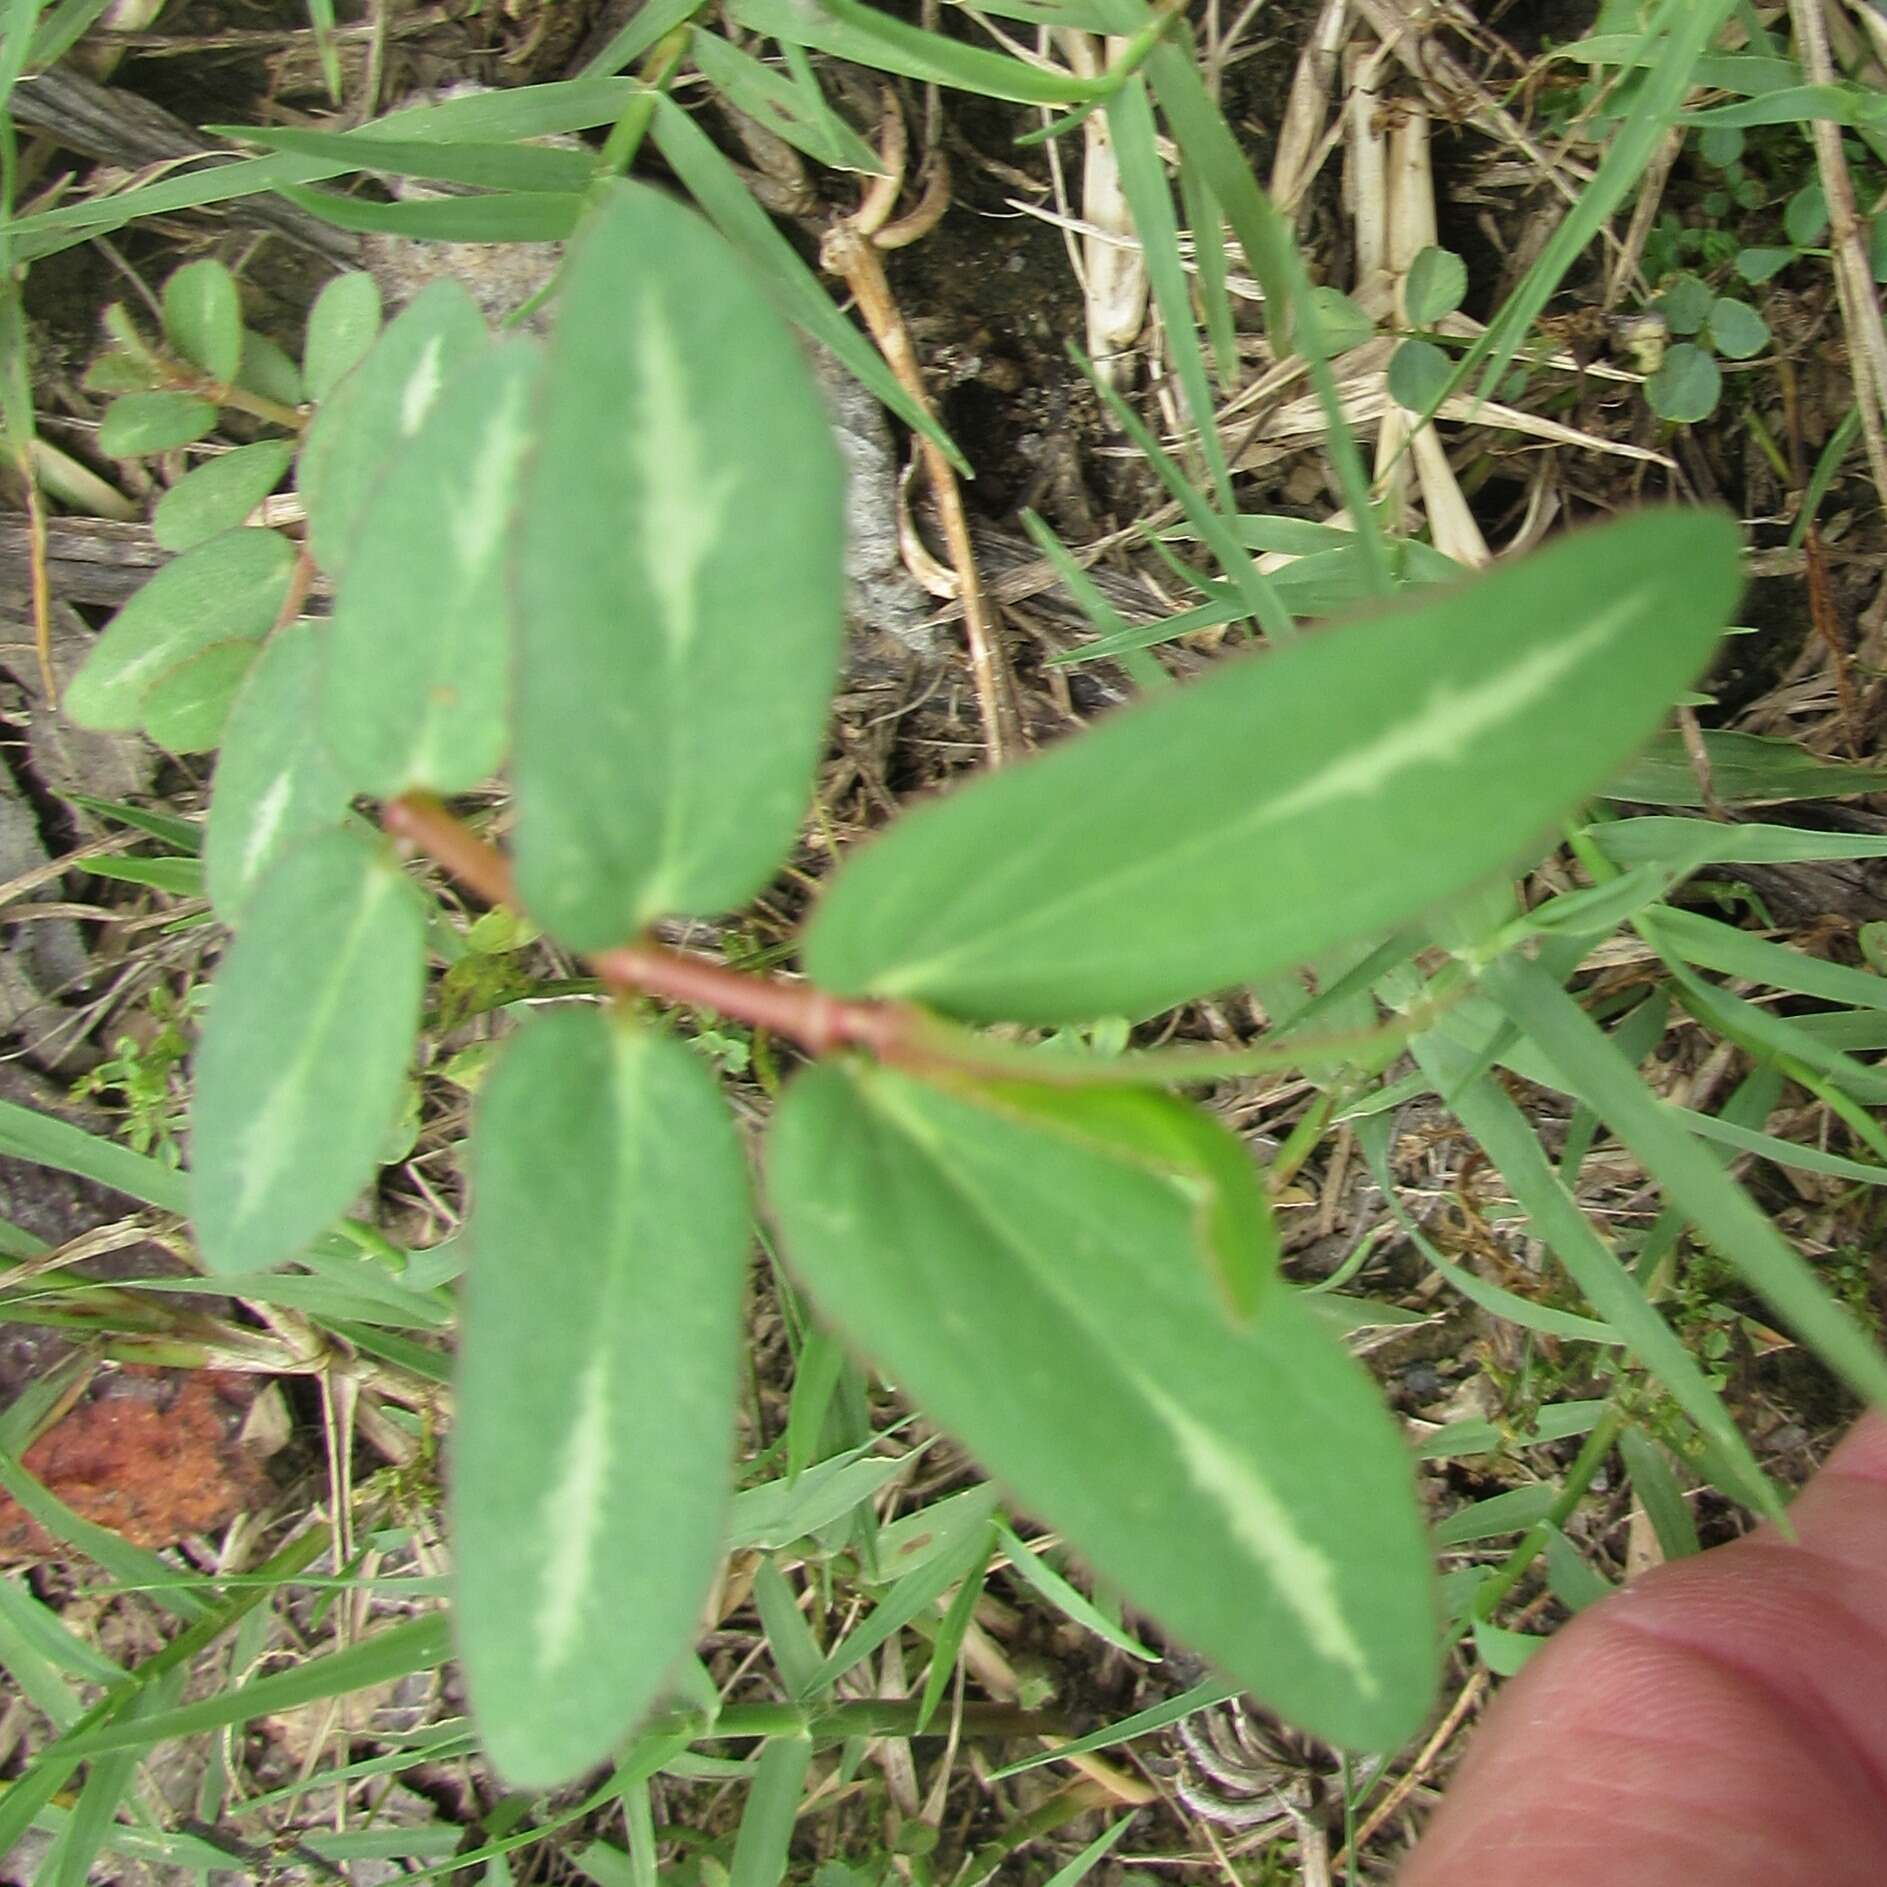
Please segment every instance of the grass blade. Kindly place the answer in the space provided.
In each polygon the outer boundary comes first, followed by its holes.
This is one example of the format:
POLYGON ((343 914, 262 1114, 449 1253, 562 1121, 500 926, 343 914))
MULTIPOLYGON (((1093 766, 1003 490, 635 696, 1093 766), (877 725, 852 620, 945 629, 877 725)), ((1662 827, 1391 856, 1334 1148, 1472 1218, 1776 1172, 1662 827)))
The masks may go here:
POLYGON ((1484 968, 1482 982, 1490 995, 1560 1068, 1572 1090, 1596 1109, 1641 1161, 1666 1194, 1800 1338, 1867 1400, 1887 1407, 1887 1360, 1720 1164, 1642 1082, 1611 1041, 1564 989, 1535 964, 1510 956, 1484 968))

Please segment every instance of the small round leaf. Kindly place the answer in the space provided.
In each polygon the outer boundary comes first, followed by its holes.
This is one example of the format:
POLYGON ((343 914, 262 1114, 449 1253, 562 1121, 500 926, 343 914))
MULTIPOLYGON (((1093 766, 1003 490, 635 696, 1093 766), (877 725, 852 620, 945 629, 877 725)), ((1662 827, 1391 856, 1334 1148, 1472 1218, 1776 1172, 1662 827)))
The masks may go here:
POLYGON ((1828 229, 1829 215, 1826 200, 1818 179, 1812 179, 1789 199, 1784 211, 1784 229, 1791 242, 1801 248, 1818 244, 1828 229))
POLYGON ((1739 251, 1735 259, 1736 272, 1749 284, 1758 285, 1771 279, 1796 258, 1794 249, 1774 247, 1751 247, 1739 251))
POLYGON ((147 392, 156 389, 160 382, 159 371, 149 357, 114 348, 95 359, 84 375, 82 383, 87 391, 107 395, 147 392))
POLYGON ((1374 327, 1368 315, 1352 298, 1335 288, 1321 286, 1311 289, 1311 299, 1327 353, 1333 356, 1365 343, 1373 337, 1374 327))
POLYGON ((1391 359, 1388 370, 1388 386, 1391 397, 1402 407, 1413 412, 1425 412, 1438 401, 1453 372, 1453 364, 1446 352, 1434 343, 1417 339, 1402 342, 1391 359))
POLYGON ((1670 347, 1660 368, 1646 383, 1646 395, 1653 409, 1661 418, 1674 423, 1687 424, 1703 420, 1714 411, 1721 393, 1721 373, 1714 358, 1704 349, 1686 341, 1670 347))
POLYGON ((1770 331, 1762 316, 1746 302, 1727 297, 1718 299, 1713 305, 1708 323, 1709 337, 1719 353, 1728 359, 1743 360, 1759 354, 1770 344, 1770 331))
POLYGON ((131 393, 113 402, 101 421, 98 438, 100 450, 110 457, 123 458, 172 449, 199 440, 215 429, 219 411, 211 402, 179 391, 131 393))
POLYGON ((1459 308, 1465 294, 1468 280, 1466 265, 1460 256, 1448 250, 1432 245, 1419 251, 1410 266, 1403 292, 1405 309, 1410 323, 1419 326, 1428 326, 1459 308))
POLYGON ((1708 318, 1714 299, 1707 285, 1696 275, 1687 273, 1678 276, 1657 300, 1656 310, 1664 316, 1672 332, 1681 335, 1691 335, 1701 330, 1708 318))
POLYGON ((239 295, 234 277, 220 262, 204 258, 178 269, 165 284, 162 300, 163 324, 167 343, 174 353, 221 384, 234 380, 241 362, 243 335, 239 295))

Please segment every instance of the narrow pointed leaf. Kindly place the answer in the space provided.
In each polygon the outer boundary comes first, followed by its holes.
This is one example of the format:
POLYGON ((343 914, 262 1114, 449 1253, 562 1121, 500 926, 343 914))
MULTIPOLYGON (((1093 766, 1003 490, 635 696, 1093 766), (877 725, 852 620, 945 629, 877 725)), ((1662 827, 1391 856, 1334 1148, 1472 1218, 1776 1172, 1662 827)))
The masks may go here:
POLYGON ((305 437, 298 468, 299 488, 307 510, 310 549, 323 569, 334 576, 343 568, 376 486, 396 453, 416 435, 453 372, 488 344, 484 321, 465 289, 452 280, 432 282, 385 331, 373 348, 323 401, 305 437))
POLYGON ((527 481, 516 569, 520 641, 514 769, 519 804, 518 871, 524 898, 544 926, 578 949, 609 945, 662 914, 719 912, 752 897, 785 857, 806 801, 835 670, 841 621, 842 473, 828 424, 803 355, 737 258, 703 220, 646 188, 622 185, 612 191, 572 251, 541 391, 537 445, 527 481))
POLYGON ((1604 1118, 1621 1140, 1634 1151, 1671 1201, 1815 1352, 1861 1395, 1887 1408, 1887 1362, 1875 1340, 1838 1301, 1709 1149, 1700 1145, 1664 1100, 1647 1088, 1615 1044, 1542 967, 1512 955, 1486 967, 1482 981, 1489 994, 1559 1067, 1567 1086, 1604 1118))
POLYGON ((332 159, 348 168, 496 190, 582 193, 593 175, 593 161, 588 151, 505 143, 399 140, 366 130, 341 134, 296 128, 244 128, 243 138, 266 147, 320 159, 332 159))
POLYGON ((834 1321, 1107 1578, 1270 1705, 1331 1741, 1388 1748, 1414 1730, 1436 1676, 1435 1617, 1427 1548, 1402 1440, 1366 1375, 1290 1290, 1267 1292, 1249 1326, 1229 1325, 1192 1250, 1194 1202, 1165 1176, 886 1071, 819 1067, 800 1077, 782 1102, 769 1145, 768 1185, 789 1258, 834 1321))
POLYGON ((320 690, 326 627, 298 622, 274 636, 247 675, 226 724, 218 757, 203 852, 208 893, 219 918, 234 924, 251 892, 278 858, 313 834, 340 824, 351 797, 347 782, 328 752, 318 716, 309 711, 320 690))
POLYGON ((424 961, 425 905, 387 848, 354 832, 322 834, 280 862, 256 892, 215 979, 213 1000, 196 1057, 196 1093, 192 1116, 192 1213, 205 1263, 225 1273, 266 1269, 292 1257, 337 1219, 371 1178, 399 1107, 419 1011, 424 961))
MULTIPOLYGON (((1882 768, 1828 760, 1787 740, 1722 730, 1706 730, 1703 736, 1713 794, 1725 806, 1764 804, 1859 795, 1880 791, 1887 778, 1882 768)), ((1683 740, 1673 733, 1661 736, 1605 784, 1605 798, 1678 806, 1703 806, 1705 793, 1683 740)))
POLYGON ((839 993, 914 998, 966 1017, 1061 1022, 1107 1013, 1142 1014, 1268 974, 1409 918, 1539 847, 1553 819, 1612 776, 1705 663, 1739 590, 1735 529, 1721 515, 1665 511, 1578 535, 1470 583, 1432 591, 1263 657, 1229 661, 1199 681, 1115 716, 1048 755, 985 779, 909 816, 840 872, 817 912, 804 947, 808 974, 839 993))
POLYGON ((269 631, 285 599, 295 559, 294 547, 276 532, 244 529, 224 533, 162 567, 111 620, 68 689, 62 706, 80 726, 111 730, 141 726, 146 698, 162 677, 214 643, 262 637, 269 631))
POLYGON ((541 352, 533 342, 518 339, 463 366, 379 486, 338 586, 322 707, 329 746, 355 789, 385 798, 418 788, 446 794, 475 787, 497 771, 505 755, 510 653, 508 591, 501 571, 523 455, 529 442, 528 407, 541 352))
POLYGON ((473 1135, 474 1255, 464 1310, 452 1485, 460 1646, 479 1730, 498 1770, 521 1787, 554 1786, 604 1758, 656 1698, 661 1682, 689 1646, 719 1552, 728 1496, 740 1300, 748 1237, 745 1164, 707 1065, 672 1038, 580 1008, 534 1020, 508 1047, 485 1092, 473 1135))

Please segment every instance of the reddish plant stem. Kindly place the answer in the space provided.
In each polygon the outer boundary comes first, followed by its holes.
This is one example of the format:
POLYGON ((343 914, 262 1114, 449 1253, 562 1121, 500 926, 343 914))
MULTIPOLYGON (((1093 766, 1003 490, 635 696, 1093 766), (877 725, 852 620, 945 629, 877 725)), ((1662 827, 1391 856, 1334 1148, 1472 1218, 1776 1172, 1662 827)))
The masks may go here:
POLYGON ((434 796, 411 792, 385 805, 381 824, 390 835, 431 856, 453 877, 491 904, 516 904, 516 892, 508 859, 451 814, 434 796))
MULTIPOLYGON (((638 993, 695 1008, 704 1008, 791 1039, 815 1056, 843 1047, 860 1047, 891 1063, 919 1059, 923 1014, 909 1005, 841 999, 801 981, 741 972, 643 939, 591 954, 589 960, 599 977, 617 994, 638 993)), ((381 819, 386 832, 431 856, 458 881, 492 904, 517 903, 510 861, 429 795, 414 793, 387 803, 381 819)))

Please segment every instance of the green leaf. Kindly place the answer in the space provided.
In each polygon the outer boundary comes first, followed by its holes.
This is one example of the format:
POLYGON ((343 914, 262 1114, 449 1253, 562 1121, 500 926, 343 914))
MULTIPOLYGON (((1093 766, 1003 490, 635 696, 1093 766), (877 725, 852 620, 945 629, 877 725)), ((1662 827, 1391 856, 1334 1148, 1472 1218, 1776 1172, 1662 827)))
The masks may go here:
POLYGON ((1667 349, 1661 364, 1645 383, 1646 397, 1654 412, 1661 418, 1672 423, 1687 424, 1704 420, 1714 411, 1721 393, 1721 372, 1711 353, 1693 343, 1681 342, 1667 349))
POLYGON ((243 329, 239 294, 234 277, 222 263, 208 258, 186 264, 166 280, 161 301, 165 339, 171 350, 219 384, 235 380, 241 362, 243 329))
POLYGON ((1061 68, 1045 69, 911 25, 856 0, 822 0, 818 6, 797 5, 794 0, 738 0, 729 11, 742 27, 886 72, 964 90, 986 98, 1041 105, 1071 104, 1105 95, 1102 80, 1083 80, 1061 68))
MULTIPOLYGON (((905 424, 931 439, 965 477, 971 472, 966 460, 929 411, 911 398, 867 336, 836 307, 817 277, 755 199, 742 176, 683 107, 665 95, 657 95, 650 137, 676 176, 728 242, 749 262, 780 312, 810 338, 834 353, 847 370, 905 424)), ((654 8, 638 14, 638 26, 654 8)))
POLYGON ((61 1753, 90 1757, 114 1750, 155 1748, 160 1743, 316 1703, 437 1666, 450 1650, 447 1622, 436 1614, 384 1629, 340 1651, 306 1659, 291 1668, 148 1717, 121 1720, 63 1741, 61 1753))
POLYGON ((584 149, 548 148, 525 144, 392 138, 383 123, 342 134, 297 128, 240 128, 240 135, 249 142, 298 155, 330 160, 348 169, 511 192, 581 193, 593 178, 594 158, 584 149))
POLYGON ((180 896, 202 896, 202 864, 194 857, 104 857, 89 862, 95 867, 95 875, 117 881, 142 885, 180 896))
POLYGON ((1418 1724, 1435 1680, 1435 1615, 1427 1548, 1401 1440, 1367 1377, 1290 1290, 1272 1290, 1249 1326, 1229 1326, 1192 1251, 1194 1202, 1164 1176, 881 1069, 820 1066, 800 1076, 781 1103, 769 1140, 768 1186, 790 1260, 831 1318, 1108 1579, 1272 1706, 1328 1739, 1364 1748, 1392 1748, 1418 1724))
POLYGON ((141 726, 146 696, 167 673, 214 643, 264 636, 273 624, 286 597, 295 559, 294 547, 273 531, 238 529, 213 538, 160 569, 107 625, 68 689, 63 706, 70 718, 83 727, 128 730, 141 726))
POLYGON ((464 1309, 452 1491, 458 1575, 458 1635, 480 1733, 500 1773, 524 1787, 554 1786, 605 1757, 644 1712, 692 1639, 719 1554, 728 1494, 740 1304, 749 1232, 745 1161, 707 1065, 673 1038, 584 1008, 560 1010, 530 1023, 507 1048, 484 1092, 473 1133, 474 1255, 464 1309))
POLYGON ((214 456, 192 470, 160 498, 153 519, 153 535, 159 547, 180 553, 243 524, 275 487, 293 459, 294 445, 287 440, 267 440, 214 456))
POLYGON ((326 747, 319 716, 309 711, 321 688, 327 630, 319 624, 299 623, 277 632, 249 672, 231 710, 218 757, 203 850, 208 894, 219 918, 236 923, 250 894, 278 859, 315 833, 340 824, 351 796, 348 784, 326 747))
POLYGON ((220 968, 195 1061, 196 1090, 192 1116, 192 1213, 204 1262, 217 1272, 264 1270, 292 1257, 342 1215, 376 1171, 377 1154, 397 1113, 419 1013, 424 963, 425 905, 386 847, 356 833, 339 831, 317 836, 281 862, 254 894, 220 968))
POLYGON ((1663 1450, 1647 1435, 1632 1425, 1621 1430, 1618 1443, 1636 1500, 1650 1520, 1666 1560, 1687 1557, 1698 1552, 1700 1544, 1694 1520, 1682 1490, 1663 1450))
MULTIPOLYGON (((1703 734, 1714 793, 1723 805, 1748 805, 1861 795, 1881 791, 1887 777, 1881 769, 1827 760, 1786 740, 1712 730, 1703 734)), ((1659 736, 1643 754, 1613 775, 1604 790, 1607 798, 1670 806, 1702 806, 1703 794, 1683 740, 1674 733, 1659 736)))
POLYGON ((1757 1461, 1690 1352, 1645 1295, 1644 1290, 1579 1207, 1548 1160, 1531 1122, 1485 1067, 1483 1055, 1447 1041, 1437 1029, 1412 1044, 1419 1065, 1502 1175, 1533 1232, 1549 1247, 1595 1311, 1662 1382, 1702 1434, 1709 1438, 1732 1466, 1736 1497, 1771 1514, 1781 1511, 1757 1461))
POLYGON ((1334 356, 1366 343, 1374 337, 1374 324, 1369 315, 1353 298, 1330 286, 1320 285, 1311 289, 1310 296, 1322 329, 1323 342, 1328 353, 1334 356))
POLYGON ((14 1103, 0 1101, 0 1154, 76 1175, 172 1214, 184 1212, 187 1203, 184 1176, 154 1159, 72 1125, 14 1103))
POLYGON ((1887 835, 1850 833, 1761 823, 1720 823, 1712 820, 1647 815, 1595 823, 1585 830, 1611 862, 1625 868, 1651 862, 1684 874, 1717 863, 1771 863, 1887 857, 1887 835))
POLYGON ((812 1752, 810 1736, 775 1736, 764 1742, 742 1812, 732 1862, 727 1876, 729 1887, 778 1887, 786 1878, 789 1849, 795 1829, 812 1752))
POLYGON ((304 390, 299 367, 281 346, 253 329, 243 331, 241 361, 236 378, 238 387, 287 407, 297 407, 304 398, 304 390))
POLYGON ((1460 256, 1449 250, 1431 245, 1420 250, 1410 264, 1403 290, 1403 301, 1408 320, 1415 326, 1427 327, 1459 309, 1465 295, 1468 281, 1466 264, 1460 256))
POLYGON ((382 313, 380 289, 373 276, 363 271, 347 271, 330 280, 317 297, 307 319, 303 351, 303 373, 309 398, 323 402, 371 349, 380 330, 382 313))
POLYGON ((1769 327, 1760 314, 1747 303, 1733 298, 1723 297, 1713 301, 1708 320, 1709 335, 1718 352, 1729 359, 1744 360, 1761 353, 1769 344, 1771 337, 1769 327))
POLYGON ((1483 987, 1559 1070, 1565 1085, 1599 1114, 1638 1157, 1666 1195, 1799 1336, 1861 1395, 1887 1407, 1887 1360, 1720 1163, 1642 1081, 1616 1046, 1542 967, 1515 956, 1485 967, 1483 987))
POLYGON ((1100 1084, 1056 1085, 1019 1080, 968 1080, 949 1085, 977 1107, 1158 1175, 1194 1201, 1193 1249, 1219 1294, 1222 1310, 1241 1321, 1253 1315, 1278 1278, 1281 1243, 1259 1176, 1245 1148, 1218 1120, 1170 1092, 1141 1086, 1100 1084))
MULTIPOLYGON (((277 153, 189 174, 42 212, 14 224, 20 260, 29 260, 122 226, 137 218, 257 194, 287 181, 314 180, 339 174, 346 166, 277 153)), ((450 141, 476 138, 495 141, 536 137, 613 123, 638 89, 634 81, 606 79, 565 81, 454 99, 388 114, 371 128, 374 135, 421 135, 450 141)))
POLYGON ((219 412, 214 404, 193 394, 171 391, 130 393, 113 401, 101 422, 98 435, 98 449, 108 457, 125 458, 172 449, 198 441, 215 429, 219 412))
POLYGON ((1044 1887, 1076 1887, 1088 1878, 1094 1868, 1118 1843, 1132 1824, 1134 1817, 1130 1811, 1093 1840, 1046 1883, 1044 1887))
POLYGON ((81 384, 89 392, 111 395, 152 391, 161 384, 162 370, 150 357, 119 349, 113 349, 95 358, 84 374, 81 384))
MULTIPOLYGON (((1846 84, 1796 85, 1764 89, 1762 95, 1745 104, 1727 105, 1683 113, 1679 121, 1685 124, 1712 127, 1735 127, 1808 122, 1819 119, 1850 125, 1866 125, 1878 122, 1885 106, 1874 89, 1846 84)), ((1711 83, 1700 77, 1698 83, 1711 83)))
POLYGON ((415 436, 453 371, 489 344, 484 321, 465 289, 454 281, 442 280, 430 284, 387 329, 356 369, 333 389, 307 430, 299 462, 299 487, 307 509, 309 545, 317 561, 330 575, 340 575, 379 480, 398 451, 415 436))
POLYGON ((566 944, 588 950, 617 942, 661 914, 724 911, 754 896, 788 851, 804 808, 836 667, 842 615, 842 472, 824 410, 796 342, 732 252, 699 218, 645 186, 615 185, 571 251, 539 398, 537 447, 527 476, 515 574, 520 636, 513 766, 518 802, 517 873, 527 907, 566 944))
POLYGON ((60 795, 71 804, 105 819, 155 837, 176 852, 194 854, 202 848, 203 827, 201 822, 76 792, 60 795))
POLYGON ((1697 68, 1729 16, 1736 0, 1661 0, 1633 54, 1649 66, 1632 111, 1620 119, 1604 140, 1602 160, 1565 215, 1560 217, 1541 253, 1460 364, 1462 378, 1483 368, 1481 386, 1484 394, 1498 384, 1556 289, 1630 193, 1668 137, 1670 121, 1697 80, 1697 68))
POLYGON ((1234 508, 1229 467, 1214 415, 1215 404, 1197 329, 1193 284, 1184 267, 1167 173, 1158 151, 1156 126, 1143 77, 1136 74, 1104 107, 1121 186, 1142 251, 1153 297, 1163 322, 1174 371, 1184 393, 1220 510, 1230 512, 1234 508))
POLYGON ((792 81, 717 35, 697 27, 690 34, 690 55, 719 98, 824 166, 875 175, 884 173, 883 159, 824 101, 815 84, 792 81))
POLYGON ((302 186, 283 185, 278 194, 322 221, 350 231, 395 235, 417 240, 477 243, 521 243, 562 241, 572 234, 584 209, 584 197, 574 193, 528 192, 414 198, 385 203, 302 186))
POLYGON ((1739 251, 1735 259, 1736 270, 1743 279, 1753 285, 1758 285, 1771 279, 1796 258, 1797 251, 1791 248, 1763 247, 1751 247, 1739 251))
POLYGON ((177 755, 204 751, 218 746, 229 712, 243 681, 263 647, 259 639, 236 639, 214 643, 168 671, 152 688, 144 702, 144 729, 155 744, 177 755))
POLYGON ((1660 296, 1653 308, 1663 315, 1672 333, 1681 336, 1695 335, 1705 326, 1713 304, 1713 298, 1707 285, 1696 274, 1686 273, 1676 277, 1660 296))
POLYGON ((1539 554, 1258 658, 1228 661, 1197 682, 1114 716, 1060 748, 918 809, 847 863, 828 890, 804 942, 807 974, 839 994, 914 998, 966 1017, 1064 1023, 1103 1014, 1141 1015, 1271 973, 1409 918, 1537 848, 1550 820, 1615 772, 1705 660, 1738 592, 1735 532, 1721 516, 1669 511, 1578 534, 1539 554))
POLYGON ((1400 342, 1390 360, 1387 377, 1389 394, 1403 408, 1418 414, 1438 404, 1453 373, 1453 363, 1445 350, 1430 341, 1413 339, 1400 342))
POLYGON ((1784 228, 1789 240, 1799 248, 1812 246, 1822 241, 1828 230, 1829 214, 1825 196, 1818 178, 1812 178, 1789 199, 1784 210, 1784 228))
POLYGON ((461 367, 380 483, 337 588, 322 709, 328 744, 354 788, 386 799, 416 788, 449 794, 472 788, 497 772, 505 753, 511 653, 508 596, 503 567, 523 456, 531 441, 529 406, 542 355, 535 342, 518 338, 461 367))

